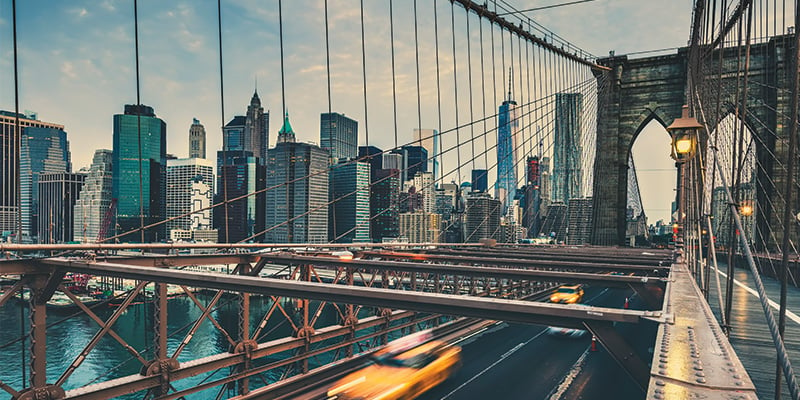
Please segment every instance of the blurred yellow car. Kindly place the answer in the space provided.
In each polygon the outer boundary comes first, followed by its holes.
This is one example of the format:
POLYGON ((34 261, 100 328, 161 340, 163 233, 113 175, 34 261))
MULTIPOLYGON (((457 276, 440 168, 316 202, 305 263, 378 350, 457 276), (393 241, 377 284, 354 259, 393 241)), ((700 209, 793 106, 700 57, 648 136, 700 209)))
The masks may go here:
POLYGON ((550 297, 550 302, 557 303, 573 304, 578 303, 583 299, 584 293, 581 285, 566 285, 558 288, 550 297))
POLYGON ((442 382, 454 373, 460 365, 460 348, 441 341, 430 340, 416 345, 403 340, 393 342, 371 355, 369 365, 340 379, 327 392, 328 399, 344 400, 367 399, 381 400, 398 399, 412 399, 442 382))

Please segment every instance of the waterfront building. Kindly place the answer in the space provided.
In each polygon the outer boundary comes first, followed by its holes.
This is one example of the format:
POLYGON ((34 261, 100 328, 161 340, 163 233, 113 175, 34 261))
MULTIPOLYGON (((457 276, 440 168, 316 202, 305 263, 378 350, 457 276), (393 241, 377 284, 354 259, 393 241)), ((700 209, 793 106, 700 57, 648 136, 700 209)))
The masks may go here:
POLYGON ((330 113, 322 113, 320 119, 320 147, 328 151, 332 162, 335 163, 342 159, 350 160, 358 156, 358 122, 347 117, 343 114, 332 112, 330 113))
POLYGON ((365 162, 343 161, 331 167, 330 173, 330 182, 329 231, 329 240, 341 243, 370 242, 370 164, 365 162))
POLYGON ((197 158, 206 159, 206 132, 204 126, 195 117, 189 131, 189 158, 197 158))
POLYGON ((567 204, 571 198, 582 197, 581 189, 582 177, 582 144, 581 131, 582 93, 557 93, 555 101, 555 128, 554 145, 551 201, 559 201, 567 204))
MULTIPOLYGON (((35 113, 17 114, 13 112, 0 110, 0 241, 18 231, 17 218, 22 206, 21 201, 22 193, 17 193, 17 176, 23 177, 24 169, 17 170, 17 158, 20 157, 20 167, 24 166, 21 159, 22 154, 16 154, 17 144, 21 145, 23 130, 30 128, 38 128, 63 132, 64 126, 39 120, 35 113), (18 118, 20 132, 16 134, 16 122, 18 118)), ((39 196, 33 196, 33 185, 32 179, 29 191, 31 201, 39 196)), ((23 217, 21 223, 30 225, 30 220, 23 217)), ((33 213, 36 208, 31 203, 28 214, 33 213)), ((25 190, 26 185, 19 182, 21 192, 25 190)), ((29 230, 35 228, 31 226, 29 230)))
POLYGON ((327 172, 329 165, 329 152, 315 145, 297 142, 287 114, 278 136, 276 147, 270 150, 267 166, 267 190, 266 234, 265 241, 273 243, 326 243, 328 239, 328 220, 329 176, 327 172))
POLYGON ((41 174, 38 181, 38 213, 40 217, 38 221, 38 229, 39 243, 67 243, 73 241, 74 225, 74 209, 85 178, 85 174, 77 173, 60 172, 41 174))
MULTIPOLYGON (((124 114, 113 115, 112 197, 116 200, 116 233, 121 234, 164 220, 166 213, 166 123, 156 116, 152 107, 144 105, 129 105, 124 106, 124 114)), ((120 237, 121 242, 158 242, 166 239, 165 224, 144 230, 144 235, 138 231, 120 237)))
POLYGON ((213 238, 209 241, 217 242, 219 232, 213 228, 213 209, 198 211, 210 206, 214 198, 213 183, 214 164, 208 159, 198 158, 167 160, 167 217, 166 228, 171 240, 199 240, 194 237, 213 238), (185 215, 191 211, 192 215, 185 215))
POLYGON ((92 163, 88 170, 82 169, 82 173, 86 175, 84 182, 75 204, 73 214, 74 218, 73 239, 84 243, 90 243, 104 238, 113 223, 112 196, 112 150, 100 149, 95 151, 92 163))
POLYGON ((266 186, 266 167, 251 151, 217 151, 217 166, 218 170, 216 195, 214 200, 215 204, 221 203, 227 200, 239 198, 215 209, 213 214, 214 226, 218 231, 218 242, 223 243, 234 243, 242 241, 253 242, 262 242, 265 227, 266 195, 263 190, 266 186), (256 194, 244 197, 257 191, 261 191, 256 194))

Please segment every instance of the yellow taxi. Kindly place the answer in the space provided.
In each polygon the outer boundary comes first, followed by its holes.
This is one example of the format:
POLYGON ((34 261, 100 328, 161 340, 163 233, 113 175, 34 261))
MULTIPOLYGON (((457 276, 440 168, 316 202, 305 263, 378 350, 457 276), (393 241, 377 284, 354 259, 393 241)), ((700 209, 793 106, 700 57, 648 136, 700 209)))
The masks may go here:
POLYGON ((573 304, 578 303, 582 300, 584 295, 584 291, 581 285, 565 285, 558 288, 555 292, 551 294, 550 298, 550 302, 557 303, 573 304))
POLYGON ((430 340, 427 334, 413 338, 403 338, 393 342, 370 356, 370 361, 367 366, 340 379, 327 391, 328 400, 379 399, 383 400, 396 399, 412 399, 442 382, 454 373, 460 365, 460 348, 441 341, 430 340))

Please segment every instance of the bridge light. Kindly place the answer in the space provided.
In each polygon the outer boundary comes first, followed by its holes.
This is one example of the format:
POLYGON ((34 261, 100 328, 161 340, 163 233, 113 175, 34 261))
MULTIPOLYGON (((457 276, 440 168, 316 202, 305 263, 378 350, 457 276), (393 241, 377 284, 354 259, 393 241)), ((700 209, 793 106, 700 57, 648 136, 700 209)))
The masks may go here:
POLYGON ((754 210, 752 205, 748 202, 739 205, 739 211, 740 215, 745 216, 750 216, 752 215, 754 210))
POLYGON ((698 122, 694 117, 689 117, 689 111, 688 106, 683 105, 682 114, 681 118, 675 119, 671 125, 666 128, 671 137, 671 156, 676 162, 683 163, 693 158, 696 154, 698 143, 698 131, 703 129, 703 125, 698 122))

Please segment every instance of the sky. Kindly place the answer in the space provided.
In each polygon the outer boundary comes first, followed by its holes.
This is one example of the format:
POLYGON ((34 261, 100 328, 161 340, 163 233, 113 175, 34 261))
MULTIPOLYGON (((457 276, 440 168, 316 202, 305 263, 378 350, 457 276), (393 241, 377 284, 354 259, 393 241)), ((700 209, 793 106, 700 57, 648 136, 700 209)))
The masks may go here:
MULTIPOLYGON (((299 141, 319 142, 319 114, 328 111, 324 9, 322 0, 282 1, 284 49, 285 93, 281 91, 281 61, 278 0, 222 0, 222 16, 224 119, 221 110, 216 1, 139 0, 139 48, 141 103, 153 106, 157 115, 167 122, 167 151, 179 157, 188 156, 188 131, 193 118, 198 118, 207 130, 209 159, 221 148, 220 126, 236 115, 243 115, 254 90, 258 91, 264 108, 270 111, 270 141, 273 145, 282 121, 283 99, 299 141)), ((359 0, 328 0, 331 83, 331 109, 359 120, 360 143, 386 148, 411 141, 414 127, 438 128, 433 5, 436 1, 439 33, 442 130, 455 126, 455 88, 459 88, 459 124, 471 120, 463 87, 468 86, 466 48, 471 50, 472 69, 478 69, 477 55, 481 45, 489 52, 489 29, 484 23, 484 42, 479 42, 478 18, 472 13, 470 35, 466 36, 464 9, 455 8, 455 65, 453 61, 450 5, 448 1, 418 0, 418 14, 421 122, 418 118, 412 0, 392 1, 396 91, 392 89, 389 0, 365 0, 365 52, 368 102, 364 111, 359 0)), ((64 125, 70 142, 74 170, 89 165, 95 149, 112 147, 112 116, 136 101, 133 0, 17 1, 20 109, 38 112, 39 119, 64 125)), ((590 2, 532 12, 526 15, 567 41, 596 56, 672 48, 687 45, 692 0, 597 0, 590 2)), ((667 134, 660 126, 648 126, 633 147, 643 201, 650 221, 669 218, 669 204, 674 196, 674 179, 664 175, 672 165, 664 140, 667 134)), ((0 109, 14 110, 11 0, 0 0, 0 109)), ((483 78, 499 82, 489 89, 487 109, 483 107, 476 91, 474 120, 492 112, 505 95, 503 70, 498 69, 483 78)), ((560 2, 547 0, 507 0, 518 9, 540 7, 560 2)), ((500 36, 496 29, 495 53, 500 56, 500 36)), ((473 165, 478 168, 486 166, 483 158, 477 156, 473 165)), ((460 135, 476 133, 461 129, 460 135)), ((468 180, 469 170, 460 172, 468 180)), ((450 138, 443 138, 445 149, 450 138)))

